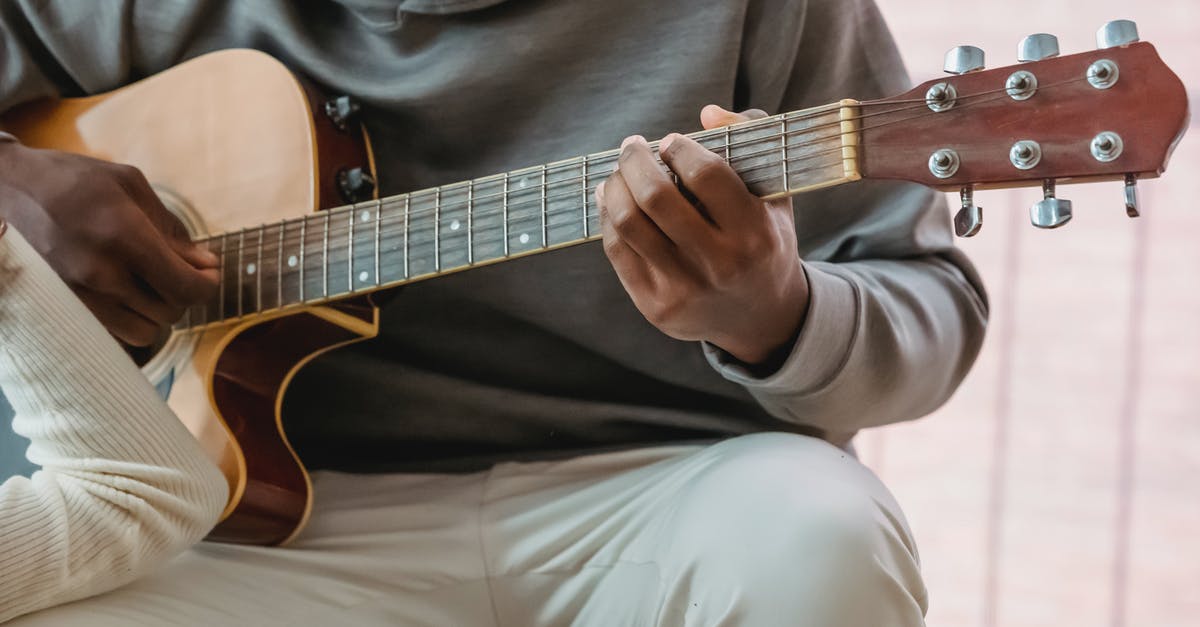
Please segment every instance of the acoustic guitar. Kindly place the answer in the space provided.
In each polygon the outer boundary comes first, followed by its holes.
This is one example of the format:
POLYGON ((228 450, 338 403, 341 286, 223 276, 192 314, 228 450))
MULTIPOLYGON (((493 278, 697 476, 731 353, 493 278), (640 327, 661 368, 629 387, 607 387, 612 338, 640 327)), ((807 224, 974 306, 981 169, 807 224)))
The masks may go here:
MULTIPOLYGON (((0 118, 0 126, 31 146, 69 151, 138 167, 195 237, 223 260, 218 297, 188 310, 143 369, 151 380, 169 387, 168 403, 228 477, 231 499, 210 540, 268 545, 286 543, 303 528, 311 508, 311 480, 287 440, 279 408, 290 381, 305 364, 325 351, 376 336, 380 324, 375 299, 385 289, 600 238, 594 190, 611 172, 620 151, 613 150, 385 198, 376 196, 371 145, 349 97, 328 98, 266 54, 247 49, 211 53, 109 94, 29 104, 0 118)), ((690 135, 728 161, 755 194, 780 197, 866 178, 904 180, 962 194, 962 208, 953 221, 960 236, 977 232, 984 216, 972 197, 976 189, 1041 186, 1045 197, 1030 210, 1035 226, 1057 228, 1072 217, 1071 203, 1055 195, 1058 183, 1123 181, 1126 209, 1137 215, 1136 181, 1160 175, 1188 123, 1186 89, 1148 43, 1139 43, 1133 23, 1118 21, 1101 28, 1099 50, 1060 57, 1052 35, 1032 35, 1021 44, 1019 65, 984 71, 982 50, 958 47, 947 56, 948 76, 883 101, 844 101, 690 135)))

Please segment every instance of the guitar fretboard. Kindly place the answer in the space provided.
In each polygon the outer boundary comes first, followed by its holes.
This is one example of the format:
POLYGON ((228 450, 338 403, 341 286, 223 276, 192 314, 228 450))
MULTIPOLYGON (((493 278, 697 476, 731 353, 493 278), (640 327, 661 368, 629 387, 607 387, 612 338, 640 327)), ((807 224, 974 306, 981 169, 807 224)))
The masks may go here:
MULTIPOLYGON (((333 209, 289 220, 214 236, 203 241, 222 260, 219 297, 189 310, 176 328, 199 328, 282 308, 317 304, 465 269, 600 238, 600 224, 594 189, 612 173, 621 151, 614 150, 333 209)), ((857 179, 857 102, 843 102, 688 135, 726 160, 755 194, 764 197, 780 196, 857 179)))

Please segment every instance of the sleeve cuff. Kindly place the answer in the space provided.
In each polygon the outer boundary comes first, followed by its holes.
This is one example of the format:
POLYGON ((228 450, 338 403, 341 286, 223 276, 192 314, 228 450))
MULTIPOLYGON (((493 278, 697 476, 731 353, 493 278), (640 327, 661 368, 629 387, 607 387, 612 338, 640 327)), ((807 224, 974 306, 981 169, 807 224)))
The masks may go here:
POLYGON ((822 263, 808 263, 806 269, 810 291, 809 307, 803 327, 790 354, 777 371, 767 376, 756 376, 741 362, 725 351, 707 342, 702 342, 703 351, 710 365, 727 379, 746 387, 752 392, 773 393, 793 395, 812 392, 827 386, 843 368, 848 360, 858 326, 859 312, 859 301, 855 287, 849 280, 825 270, 822 263))

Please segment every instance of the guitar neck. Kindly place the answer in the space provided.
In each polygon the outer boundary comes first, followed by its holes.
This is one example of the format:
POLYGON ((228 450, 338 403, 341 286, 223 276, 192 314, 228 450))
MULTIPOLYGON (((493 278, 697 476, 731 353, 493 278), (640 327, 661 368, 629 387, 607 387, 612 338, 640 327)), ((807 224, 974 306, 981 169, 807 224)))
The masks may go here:
MULTIPOLYGON (((621 151, 609 151, 332 209, 290 220, 218 235, 201 241, 221 259, 221 282, 217 298, 189 309, 177 328, 200 328, 278 309, 324 303, 600 238, 600 226, 594 191, 613 171, 621 151)), ((858 103, 850 100, 688 135, 724 158, 754 194, 764 197, 780 197, 858 179, 858 103)))

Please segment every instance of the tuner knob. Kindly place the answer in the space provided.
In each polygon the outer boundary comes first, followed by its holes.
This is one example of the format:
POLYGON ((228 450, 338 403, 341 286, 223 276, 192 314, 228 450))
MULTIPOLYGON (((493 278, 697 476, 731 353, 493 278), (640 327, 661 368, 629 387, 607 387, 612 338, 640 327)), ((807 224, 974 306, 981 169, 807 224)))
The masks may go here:
POLYGON ((1030 210, 1031 223, 1036 227, 1044 229, 1051 229, 1060 227, 1073 219, 1071 200, 1057 198, 1055 194, 1055 181, 1046 179, 1043 184, 1044 199, 1033 205, 1030 210))
POLYGON ((964 186, 960 192, 962 208, 954 216, 954 226, 956 234, 960 237, 972 237, 980 231, 983 219, 982 207, 976 206, 973 200, 973 186, 964 186))
POLYGON ((358 167, 340 170, 337 175, 337 183, 340 194, 345 202, 350 203, 360 202, 371 198, 375 189, 375 181, 371 174, 358 167))
POLYGON ((1059 42, 1055 35, 1043 33, 1026 36, 1018 45, 1018 61, 1023 62, 1031 62, 1056 57, 1060 54, 1059 42))
POLYGON ((983 70, 985 66, 985 54, 983 50, 974 46, 957 46, 946 53, 944 69, 946 73, 958 75, 983 70))
POLYGON ((1115 20, 1107 23, 1097 31, 1097 45, 1098 49, 1104 49, 1122 46, 1138 42, 1139 36, 1136 23, 1129 20, 1115 20))
POLYGON ((1137 176, 1134 174, 1125 174, 1125 182, 1124 191, 1126 211, 1128 217, 1135 218, 1140 216, 1139 206, 1137 192, 1137 176))
POLYGON ((346 132, 355 121, 360 110, 360 106, 357 101, 348 96, 341 96, 324 102, 324 111, 326 115, 338 130, 346 132))

